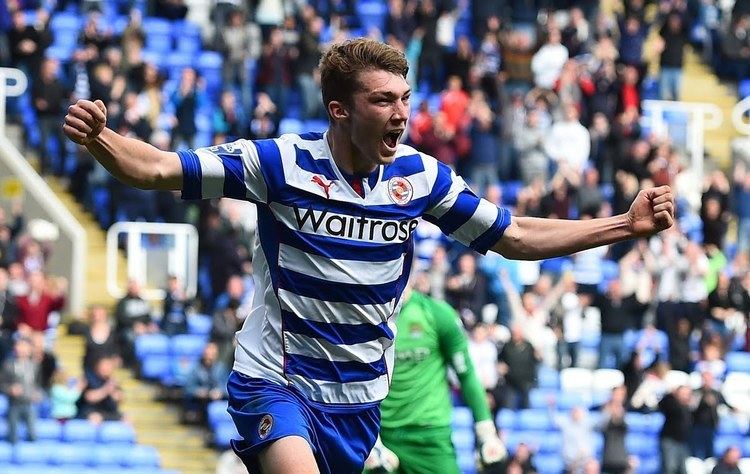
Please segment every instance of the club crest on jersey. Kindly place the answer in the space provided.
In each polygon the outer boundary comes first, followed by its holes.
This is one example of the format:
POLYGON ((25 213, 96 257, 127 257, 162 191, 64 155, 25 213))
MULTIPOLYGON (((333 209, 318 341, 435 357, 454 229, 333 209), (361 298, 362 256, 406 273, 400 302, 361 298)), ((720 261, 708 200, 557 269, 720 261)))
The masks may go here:
POLYGON ((266 438, 270 432, 273 425, 273 417, 269 414, 265 414, 262 418, 258 426, 258 433, 261 440, 266 438))
POLYGON ((319 175, 314 175, 311 180, 314 183, 321 187, 325 193, 326 199, 330 199, 329 191, 331 186, 336 183, 332 181, 326 182, 325 178, 319 175))
POLYGON ((413 185, 404 177, 400 177, 392 177, 388 182, 388 193, 389 197, 395 204, 403 206, 409 203, 413 196, 413 185))

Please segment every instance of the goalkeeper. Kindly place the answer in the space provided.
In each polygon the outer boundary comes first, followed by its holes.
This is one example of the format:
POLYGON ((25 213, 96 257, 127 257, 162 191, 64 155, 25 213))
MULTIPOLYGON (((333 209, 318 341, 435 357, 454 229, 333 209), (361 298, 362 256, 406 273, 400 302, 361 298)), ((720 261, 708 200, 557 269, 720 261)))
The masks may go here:
POLYGON ((477 377, 468 353, 468 341, 457 313, 447 304, 414 291, 406 289, 403 306, 396 320, 397 332, 395 343, 395 365, 389 394, 381 404, 381 434, 365 465, 366 469, 382 472, 417 473, 434 473, 438 465, 441 473, 460 473, 451 437, 452 404, 446 368, 452 367, 459 379, 463 398, 473 413, 480 456, 484 466, 503 461, 507 453, 497 434, 483 389, 477 377))

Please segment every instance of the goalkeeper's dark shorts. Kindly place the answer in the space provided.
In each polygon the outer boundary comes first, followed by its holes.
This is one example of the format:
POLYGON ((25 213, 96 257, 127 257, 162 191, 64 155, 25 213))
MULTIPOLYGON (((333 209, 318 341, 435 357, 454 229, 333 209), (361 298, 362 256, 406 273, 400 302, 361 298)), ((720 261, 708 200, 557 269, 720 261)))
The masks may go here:
POLYGON ((456 474, 460 473, 457 461, 456 452, 451 439, 452 431, 450 427, 427 428, 402 428, 395 429, 381 428, 380 436, 384 445, 395 453, 399 460, 399 473, 406 474, 433 474, 437 472, 444 474, 456 474))

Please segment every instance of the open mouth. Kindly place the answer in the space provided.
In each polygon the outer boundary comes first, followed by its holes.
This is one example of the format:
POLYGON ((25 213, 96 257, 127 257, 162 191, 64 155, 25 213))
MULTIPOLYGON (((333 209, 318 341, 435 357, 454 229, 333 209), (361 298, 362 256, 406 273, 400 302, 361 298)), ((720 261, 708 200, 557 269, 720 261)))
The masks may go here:
POLYGON ((398 142, 404 130, 398 130, 393 130, 386 133, 383 137, 383 141, 388 148, 395 149, 398 144, 398 142))

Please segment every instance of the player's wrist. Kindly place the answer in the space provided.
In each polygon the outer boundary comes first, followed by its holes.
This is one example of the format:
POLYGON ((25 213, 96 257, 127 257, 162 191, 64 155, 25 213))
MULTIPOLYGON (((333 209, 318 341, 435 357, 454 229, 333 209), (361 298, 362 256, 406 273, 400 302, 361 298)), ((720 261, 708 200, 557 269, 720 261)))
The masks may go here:
POLYGON ((477 438, 481 441, 485 440, 491 437, 497 437, 497 430, 492 419, 487 420, 479 421, 475 423, 474 427, 477 438))

